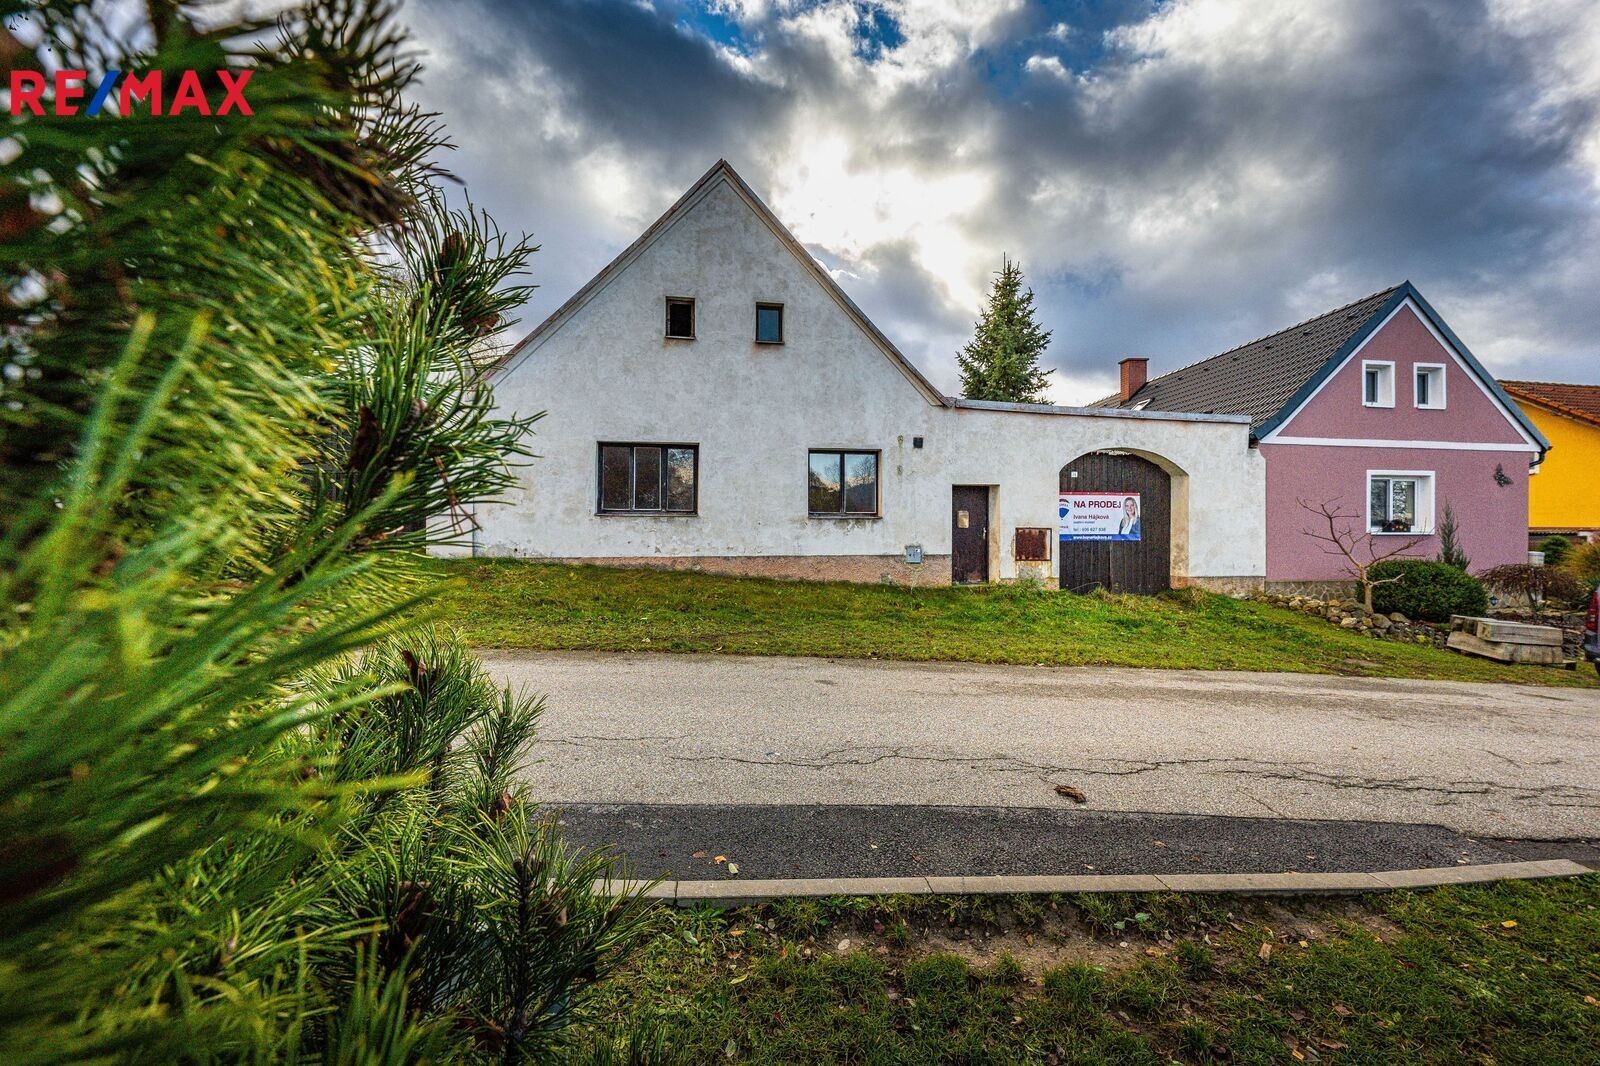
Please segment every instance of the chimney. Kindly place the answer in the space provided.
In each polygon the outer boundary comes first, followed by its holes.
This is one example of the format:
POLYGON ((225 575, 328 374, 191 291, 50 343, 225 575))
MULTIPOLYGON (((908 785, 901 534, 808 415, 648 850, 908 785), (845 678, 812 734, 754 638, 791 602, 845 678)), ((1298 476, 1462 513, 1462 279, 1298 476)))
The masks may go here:
POLYGON ((1122 402, 1128 401, 1147 381, 1148 359, 1143 357, 1127 357, 1119 361, 1120 381, 1120 398, 1122 402))

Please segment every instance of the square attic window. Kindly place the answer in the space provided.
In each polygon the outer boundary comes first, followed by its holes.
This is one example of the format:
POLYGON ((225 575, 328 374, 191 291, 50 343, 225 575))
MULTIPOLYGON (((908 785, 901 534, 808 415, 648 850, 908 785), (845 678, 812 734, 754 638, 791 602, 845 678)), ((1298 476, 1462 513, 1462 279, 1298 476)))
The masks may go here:
POLYGON ((693 339, 695 335, 695 301, 691 298, 679 298, 667 297, 665 303, 665 337, 672 339, 693 339))

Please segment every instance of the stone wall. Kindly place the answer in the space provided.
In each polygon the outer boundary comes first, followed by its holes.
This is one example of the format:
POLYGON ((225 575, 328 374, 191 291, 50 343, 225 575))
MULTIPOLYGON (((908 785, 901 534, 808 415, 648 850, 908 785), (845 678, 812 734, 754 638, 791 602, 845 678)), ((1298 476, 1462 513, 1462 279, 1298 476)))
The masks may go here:
POLYGON ((1408 643, 1427 644, 1444 647, 1448 628, 1410 619, 1398 612, 1389 614, 1375 613, 1369 614, 1358 600, 1338 596, 1327 598, 1294 594, 1269 594, 1260 597, 1265 602, 1318 616, 1343 629, 1369 634, 1375 637, 1408 643))

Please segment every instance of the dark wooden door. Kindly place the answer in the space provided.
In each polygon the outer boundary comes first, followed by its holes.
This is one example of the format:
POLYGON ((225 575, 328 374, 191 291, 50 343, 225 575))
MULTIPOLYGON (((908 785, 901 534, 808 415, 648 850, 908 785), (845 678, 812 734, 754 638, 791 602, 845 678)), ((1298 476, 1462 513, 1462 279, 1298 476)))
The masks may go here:
POLYGON ((1171 497, 1170 476, 1156 464, 1135 455, 1100 451, 1081 456, 1060 471, 1060 491, 1137 495, 1139 500, 1140 539, 1136 541, 1060 541, 1060 588, 1081 593, 1100 586, 1112 591, 1151 594, 1170 588, 1171 532, 1171 497))
POLYGON ((989 491, 987 486, 954 486, 952 492, 952 581, 957 584, 987 583, 989 577, 988 499, 989 491))

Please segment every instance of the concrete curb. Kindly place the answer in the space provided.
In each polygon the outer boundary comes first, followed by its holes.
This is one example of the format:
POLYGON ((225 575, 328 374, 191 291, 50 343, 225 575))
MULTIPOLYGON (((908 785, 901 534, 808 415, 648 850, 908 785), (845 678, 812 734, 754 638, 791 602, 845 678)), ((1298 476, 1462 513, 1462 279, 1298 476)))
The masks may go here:
POLYGON ((1577 876, 1593 872, 1589 867, 1566 859, 1545 860, 1363 873, 1302 873, 1079 875, 865 878, 812 878, 693 881, 664 881, 646 889, 646 882, 612 882, 613 889, 644 889, 645 897, 686 905, 734 905, 783 899, 840 896, 1035 894, 1178 891, 1183 892, 1261 894, 1312 894, 1377 892, 1514 879, 1577 876))

